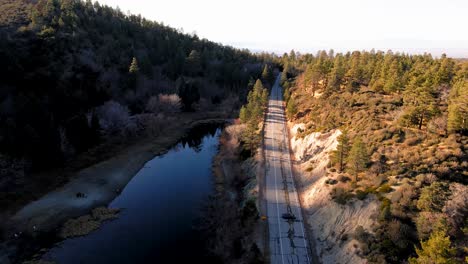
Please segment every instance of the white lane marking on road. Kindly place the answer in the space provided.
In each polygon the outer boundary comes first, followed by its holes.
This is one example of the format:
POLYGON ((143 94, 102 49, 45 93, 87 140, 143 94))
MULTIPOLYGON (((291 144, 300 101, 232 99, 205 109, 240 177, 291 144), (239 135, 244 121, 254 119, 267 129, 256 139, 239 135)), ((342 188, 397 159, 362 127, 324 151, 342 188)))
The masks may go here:
MULTIPOLYGON (((292 166, 291 164, 289 152, 287 153, 288 157, 288 159, 287 157, 290 172, 289 175, 292 181, 294 190, 296 195, 294 195, 298 210, 302 210, 300 208, 300 204, 298 200, 298 194, 294 185, 294 182, 292 174, 292 166)), ((285 119, 281 120, 281 118, 280 118, 283 132, 283 136, 284 144, 288 144, 288 146, 285 145, 285 150, 289 150, 289 145, 286 136, 286 126, 285 119)), ((307 262, 310 263, 310 258, 309 260, 307 245, 305 237, 304 227, 303 222, 304 218, 302 217, 302 221, 300 225, 303 237, 304 246, 306 250, 306 254, 307 262)), ((279 84, 277 84, 275 91, 274 91, 276 96, 277 102, 277 104, 280 100, 279 99, 279 93, 280 89, 279 88, 279 84)), ((279 104, 280 109, 284 109, 283 108, 282 104, 279 104)), ((302 212, 300 211, 299 212, 302 216, 302 212)), ((282 112, 281 110, 280 113, 282 112)))
MULTIPOLYGON (((301 224, 300 224, 303 237, 304 246, 306 250, 306 255, 308 263, 310 263, 310 260, 308 255, 307 244, 305 237, 304 226, 304 217, 302 216, 302 220, 301 224)), ((289 151, 289 140, 286 136, 287 129, 286 125, 285 120, 281 120, 281 122, 283 126, 283 135, 284 143, 288 145, 286 149, 289 151)), ((292 173, 292 167, 290 158, 290 154, 288 151, 287 155, 288 165, 289 167, 290 177, 293 182, 293 187, 294 185, 294 181, 292 173)), ((295 194, 296 192, 295 199, 296 203, 299 207, 298 210, 302 210, 300 208, 300 204, 298 200, 298 195, 297 188, 295 188, 295 194)), ((302 215, 302 212, 300 212, 301 214, 302 215)))
MULTIPOLYGON (((278 198, 277 181, 277 177, 276 168, 274 165, 274 158, 272 155, 272 162, 274 170, 274 174, 275 190, 276 199, 277 215, 277 220, 279 232, 280 247, 280 251, 282 262, 284 264, 283 251, 282 241, 281 236, 282 232, 281 231, 281 227, 279 215, 279 205, 278 198)), ((271 138, 272 146, 272 152, 274 155, 274 150, 275 146, 274 141, 274 129, 272 129, 272 133, 273 133, 271 138)), ((271 123, 269 123, 273 126, 275 124, 271 123)), ((270 120, 271 118, 271 112, 270 114, 270 120)))

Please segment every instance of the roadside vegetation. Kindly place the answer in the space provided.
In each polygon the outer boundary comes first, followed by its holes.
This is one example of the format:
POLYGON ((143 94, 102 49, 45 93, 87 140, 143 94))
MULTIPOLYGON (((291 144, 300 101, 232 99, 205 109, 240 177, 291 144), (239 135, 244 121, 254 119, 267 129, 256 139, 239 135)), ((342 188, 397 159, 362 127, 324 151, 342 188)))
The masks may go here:
POLYGON ((464 263, 466 254, 467 218, 468 211, 467 180, 468 165, 466 151, 468 143, 468 63, 446 57, 434 58, 429 54, 413 55, 392 52, 358 51, 346 54, 321 51, 314 55, 308 54, 300 55, 293 52, 282 57, 284 67, 289 75, 283 78, 287 103, 288 119, 296 123, 305 123, 305 128, 297 131, 299 136, 305 136, 313 132, 327 132, 337 128, 341 130, 337 149, 330 154, 330 163, 327 170, 327 184, 332 188, 331 197, 335 202, 348 206, 359 200, 369 199, 380 204, 379 214, 374 216, 375 226, 367 231, 359 227, 355 233, 349 235, 359 241, 360 253, 373 263, 464 263))
POLYGON ((265 112, 268 102, 268 91, 263 85, 261 80, 257 79, 252 89, 249 93, 247 97, 247 103, 241 107, 240 111, 239 118, 242 124, 245 124, 245 128, 242 134, 242 142, 243 156, 244 154, 248 157, 254 155, 261 141, 262 137, 262 130, 261 132, 265 112))
POLYGON ((268 91, 267 87, 271 87, 274 79, 270 66, 265 66, 260 79, 250 82, 249 86, 251 90, 248 94, 246 104, 241 107, 238 120, 226 127, 220 138, 220 149, 213 162, 213 169, 216 185, 216 195, 211 199, 204 218, 206 222, 201 226, 209 238, 208 247, 211 253, 223 263, 265 263, 264 245, 268 243, 265 239, 266 226, 264 222, 260 221, 261 207, 259 183, 264 165, 263 155, 261 149, 263 123, 268 101, 268 91))

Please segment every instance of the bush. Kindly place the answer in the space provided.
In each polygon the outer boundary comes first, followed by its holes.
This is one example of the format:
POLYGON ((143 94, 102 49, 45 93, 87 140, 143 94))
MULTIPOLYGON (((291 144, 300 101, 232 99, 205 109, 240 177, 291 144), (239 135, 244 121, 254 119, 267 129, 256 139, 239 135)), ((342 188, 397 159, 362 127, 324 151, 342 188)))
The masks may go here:
POLYGON ((243 224, 247 224, 251 221, 254 221, 258 219, 259 217, 258 209, 257 209, 255 200, 251 199, 247 200, 242 210, 241 220, 243 224))
POLYGON ((338 178, 339 181, 345 183, 351 180, 350 178, 344 175, 340 175, 338 178))
POLYGON ((369 236, 369 235, 361 225, 360 225, 356 227, 354 234, 354 238, 359 241, 363 243, 367 243, 369 236))
POLYGON ((326 184, 333 185, 337 183, 338 181, 334 179, 327 179, 325 182, 326 184))
POLYGON ((333 187, 331 194, 332 198, 336 203, 344 205, 345 204, 350 200, 352 199, 353 195, 344 189, 345 188, 336 187, 334 189, 333 187))
POLYGON ((360 200, 364 200, 367 196, 368 193, 366 191, 358 190, 356 192, 356 197, 360 200))
POLYGON ((425 187, 422 189, 420 197, 417 203, 418 209, 423 211, 440 212, 450 194, 450 191, 447 184, 439 182, 434 182, 429 186, 425 187))
POLYGON ((391 203, 389 199, 382 197, 384 198, 381 198, 380 212, 379 215, 379 221, 386 221, 390 219, 391 215, 391 203))
POLYGON ((109 101, 97 109, 97 112, 99 120, 99 124, 106 134, 122 134, 127 127, 131 127, 133 122, 130 117, 130 113, 128 108, 115 101, 109 101))
POLYGON ((178 112, 181 110, 181 101, 180 97, 176 94, 159 94, 158 96, 159 97, 153 96, 149 98, 145 108, 147 112, 148 111, 152 113, 167 112, 171 113, 178 112))
POLYGON ((393 190, 391 186, 387 183, 385 185, 384 183, 381 187, 380 185, 379 192, 380 193, 388 193, 392 191, 393 190))

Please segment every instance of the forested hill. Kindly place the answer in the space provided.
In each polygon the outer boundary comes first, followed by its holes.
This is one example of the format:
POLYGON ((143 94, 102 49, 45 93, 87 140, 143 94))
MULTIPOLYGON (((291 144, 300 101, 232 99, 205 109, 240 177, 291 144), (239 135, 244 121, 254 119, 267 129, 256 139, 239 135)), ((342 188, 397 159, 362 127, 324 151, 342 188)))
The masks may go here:
MULTIPOLYGON (((289 120, 304 127, 297 130, 298 137, 305 137, 314 133, 322 133, 320 137, 325 137, 337 129, 343 132, 337 139, 337 149, 329 154, 330 162, 322 175, 327 179, 324 183, 331 199, 340 205, 343 210, 360 207, 362 200, 379 208, 369 220, 374 224, 367 227, 359 226, 342 236, 339 247, 346 248, 345 241, 358 240, 352 244, 359 256, 367 258, 370 263, 466 263, 468 221, 467 153, 468 139, 468 63, 443 56, 434 59, 430 54, 416 55, 389 52, 357 51, 343 54, 321 51, 316 56, 309 54, 298 56, 292 55, 282 57, 286 69, 283 75, 283 85, 290 88, 286 90, 287 106, 289 120)), ((309 172, 318 164, 310 162, 309 172)), ((346 213, 350 218, 358 216, 346 213)))
POLYGON ((66 157, 83 151, 97 144, 105 136, 122 131, 124 126, 130 130, 140 125, 127 117, 145 113, 173 112, 179 110, 179 104, 184 111, 207 109, 219 105, 228 98, 232 101, 243 100, 247 93, 249 80, 260 75, 264 60, 243 50, 238 50, 187 34, 136 15, 127 15, 119 10, 88 1, 70 0, 5 0, 0 7, 0 71, 2 75, 0 82, 0 152, 3 158, 24 159, 34 168, 48 167, 62 162, 66 157))

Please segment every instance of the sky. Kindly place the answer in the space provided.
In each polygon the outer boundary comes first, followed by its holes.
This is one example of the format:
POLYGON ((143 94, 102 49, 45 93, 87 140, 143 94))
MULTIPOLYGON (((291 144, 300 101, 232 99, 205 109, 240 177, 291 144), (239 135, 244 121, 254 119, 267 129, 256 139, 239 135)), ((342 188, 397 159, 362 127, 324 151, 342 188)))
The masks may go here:
POLYGON ((120 8, 124 12, 130 12, 181 30, 187 33, 196 33, 199 37, 240 48, 247 48, 253 51, 263 51, 279 53, 287 52, 293 49, 297 51, 314 53, 318 50, 333 49, 337 52, 343 52, 355 50, 388 50, 412 53, 420 53, 429 52, 437 56, 444 53, 452 57, 468 57, 468 0, 280 0, 166 0, 97 0, 102 4, 120 8))

